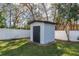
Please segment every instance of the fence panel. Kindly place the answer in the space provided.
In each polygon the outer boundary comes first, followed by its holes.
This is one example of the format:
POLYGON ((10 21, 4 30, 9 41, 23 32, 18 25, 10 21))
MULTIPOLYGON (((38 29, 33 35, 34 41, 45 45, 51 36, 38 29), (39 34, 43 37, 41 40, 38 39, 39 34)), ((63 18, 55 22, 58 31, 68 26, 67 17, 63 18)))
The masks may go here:
MULTIPOLYGON (((79 42, 79 31, 73 30, 75 31, 70 31, 69 33, 69 37, 70 41, 79 42)), ((68 41, 67 36, 65 31, 57 31, 59 30, 55 31, 55 39, 62 40, 66 40, 67 42, 67 39, 68 41)))
POLYGON ((5 40, 10 39, 23 38, 30 37, 30 30, 25 30, 19 29, 21 30, 17 29, 0 29, 0 40, 4 40, 7 39, 5 40))

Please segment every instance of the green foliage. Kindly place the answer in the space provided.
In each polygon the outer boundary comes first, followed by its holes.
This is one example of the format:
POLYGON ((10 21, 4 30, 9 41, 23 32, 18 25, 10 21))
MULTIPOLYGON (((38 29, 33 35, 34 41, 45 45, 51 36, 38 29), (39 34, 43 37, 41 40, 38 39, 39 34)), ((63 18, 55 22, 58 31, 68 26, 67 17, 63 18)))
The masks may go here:
POLYGON ((22 29, 30 30, 30 25, 26 25, 23 27, 19 27, 15 26, 17 27, 13 27, 11 28, 22 29))
POLYGON ((5 26, 5 18, 2 11, 1 13, 0 11, 0 28, 6 27, 5 26))
POLYGON ((78 11, 79 7, 78 4, 74 3, 76 4, 72 4, 70 8, 70 12, 69 15, 70 19, 74 18, 74 21, 77 21, 78 19, 78 11))
POLYGON ((26 25, 24 28, 28 30, 30 30, 30 25, 26 25))
POLYGON ((71 22, 72 20, 77 21, 78 19, 78 11, 79 7, 78 4, 74 3, 74 4, 71 3, 67 4, 69 3, 65 3, 63 4, 58 4, 58 13, 59 17, 62 17, 62 21, 65 20, 67 21, 65 22, 71 22))

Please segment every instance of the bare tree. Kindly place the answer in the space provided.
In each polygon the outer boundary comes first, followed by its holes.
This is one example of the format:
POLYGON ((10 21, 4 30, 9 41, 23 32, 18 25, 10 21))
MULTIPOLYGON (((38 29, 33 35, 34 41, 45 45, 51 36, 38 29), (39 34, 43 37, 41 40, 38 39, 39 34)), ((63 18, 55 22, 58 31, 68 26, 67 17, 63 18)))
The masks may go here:
POLYGON ((47 20, 48 20, 48 16, 45 4, 43 2, 42 4, 43 6, 45 11, 47 20))

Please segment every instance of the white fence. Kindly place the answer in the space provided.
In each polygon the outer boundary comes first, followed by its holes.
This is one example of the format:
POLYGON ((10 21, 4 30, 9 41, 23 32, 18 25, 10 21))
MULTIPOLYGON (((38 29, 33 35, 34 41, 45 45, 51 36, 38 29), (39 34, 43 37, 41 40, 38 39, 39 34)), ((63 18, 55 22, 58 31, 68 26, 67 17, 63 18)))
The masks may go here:
MULTIPOLYGON (((12 39, 21 38, 25 38, 30 37, 30 30, 26 30, 18 29, 0 29, 0 40, 5 40, 12 39)), ((66 41, 68 40, 67 37, 67 36, 65 31, 55 31, 55 39, 63 40, 67 40, 66 41)), ((69 33, 69 37, 70 41, 75 41, 79 42, 78 37, 79 39, 79 31, 70 31, 69 33)))
POLYGON ((0 29, 0 40, 4 40, 7 39, 5 40, 10 39, 23 38, 31 37, 30 36, 30 30, 26 30, 18 29, 0 29))
MULTIPOLYGON (((63 40, 67 40, 66 41, 68 40, 67 37, 67 36, 65 31, 55 31, 55 39, 63 40)), ((77 41, 78 43, 79 39, 78 41, 79 35, 79 31, 70 31, 69 33, 69 37, 70 41, 77 41)))

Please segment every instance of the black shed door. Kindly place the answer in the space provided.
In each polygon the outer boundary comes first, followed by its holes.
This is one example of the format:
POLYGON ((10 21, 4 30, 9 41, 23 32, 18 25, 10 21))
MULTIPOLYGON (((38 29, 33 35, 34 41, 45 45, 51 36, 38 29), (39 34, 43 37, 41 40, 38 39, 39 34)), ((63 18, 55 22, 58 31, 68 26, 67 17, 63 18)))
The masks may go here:
POLYGON ((33 41, 39 43, 40 43, 40 26, 34 26, 33 29, 33 41))

